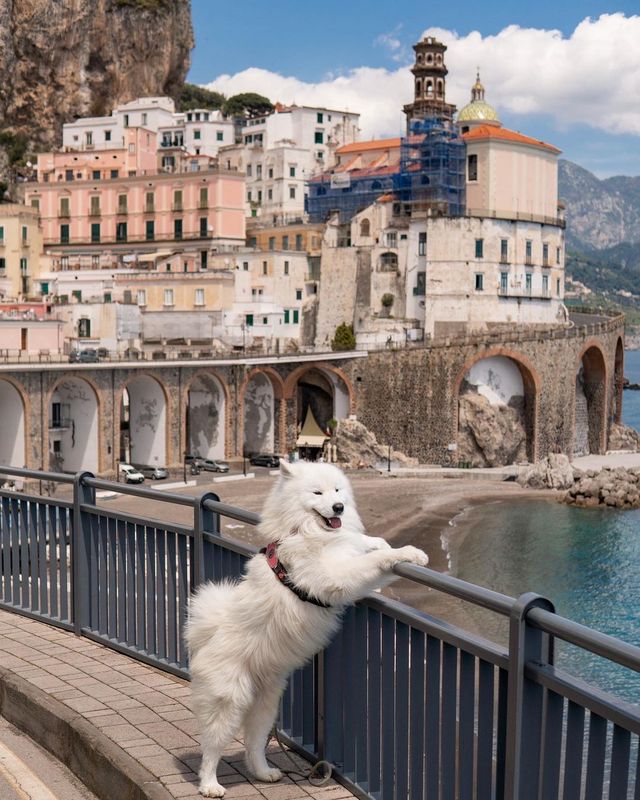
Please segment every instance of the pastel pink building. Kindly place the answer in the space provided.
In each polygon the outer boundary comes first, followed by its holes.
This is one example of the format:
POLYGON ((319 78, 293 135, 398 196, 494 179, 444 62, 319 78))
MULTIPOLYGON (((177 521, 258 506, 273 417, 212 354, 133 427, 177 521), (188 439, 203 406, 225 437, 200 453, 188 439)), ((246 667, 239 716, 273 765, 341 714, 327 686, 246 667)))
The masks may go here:
POLYGON ((4 358, 23 355, 61 354, 63 350, 64 339, 63 332, 63 322, 59 320, 26 319, 10 318, 0 318, 0 357, 4 358))
POLYGON ((26 189, 25 202, 39 210, 45 247, 54 257, 90 255, 100 259, 107 248, 110 256, 149 253, 159 250, 180 251, 197 251, 201 267, 207 267, 209 254, 243 245, 245 238, 244 196, 244 176, 236 171, 218 169, 210 159, 184 159, 175 172, 158 171, 155 135, 142 128, 126 129, 126 146, 114 150, 72 151, 43 154, 38 157, 38 181, 26 189))

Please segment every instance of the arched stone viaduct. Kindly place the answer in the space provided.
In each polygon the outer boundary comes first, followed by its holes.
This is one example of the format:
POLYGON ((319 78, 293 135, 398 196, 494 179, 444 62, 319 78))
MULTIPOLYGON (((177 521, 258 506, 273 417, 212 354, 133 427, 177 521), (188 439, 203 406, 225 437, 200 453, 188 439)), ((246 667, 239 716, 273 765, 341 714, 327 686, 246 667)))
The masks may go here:
POLYGON ((190 362, 0 365, 0 463, 37 468, 72 471, 87 469, 106 476, 115 474, 119 460, 178 468, 187 452, 211 458, 234 458, 249 452, 287 452, 295 446, 300 424, 309 405, 323 428, 330 419, 355 415, 383 442, 431 464, 455 464, 460 391, 472 367, 486 359, 503 359, 516 366, 522 379, 527 459, 536 460, 551 452, 605 452, 611 423, 620 419, 622 400, 624 319, 584 317, 573 328, 533 333, 500 334, 439 343, 420 348, 371 353, 321 354, 190 362))
POLYGON ((376 433, 379 440, 417 458, 423 463, 457 464, 458 420, 461 385, 473 366, 484 359, 503 358, 516 365, 522 378, 528 461, 538 460, 551 453, 605 452, 611 423, 620 421, 622 406, 624 345, 624 320, 623 316, 606 318, 583 314, 572 316, 573 327, 546 331, 499 332, 495 334, 434 343, 426 348, 370 353, 365 361, 352 362, 345 368, 356 389, 356 412, 359 420, 376 433))

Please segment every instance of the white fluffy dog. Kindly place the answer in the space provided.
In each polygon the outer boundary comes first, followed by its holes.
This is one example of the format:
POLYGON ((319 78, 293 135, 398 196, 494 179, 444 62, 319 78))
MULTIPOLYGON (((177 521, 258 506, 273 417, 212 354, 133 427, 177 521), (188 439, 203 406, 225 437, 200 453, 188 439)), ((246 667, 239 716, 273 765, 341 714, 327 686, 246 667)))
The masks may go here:
POLYGON ((340 470, 330 464, 281 463, 281 474, 264 505, 262 521, 257 531, 268 548, 251 559, 240 583, 205 584, 191 600, 186 634, 190 655, 193 709, 200 723, 203 757, 200 772, 200 792, 206 797, 222 797, 225 791, 217 779, 217 766, 223 751, 242 727, 244 731, 247 768, 258 780, 273 782, 281 778, 281 772, 266 763, 265 748, 289 674, 326 646, 339 625, 343 608, 393 580, 392 567, 402 561, 424 566, 429 562, 426 553, 410 545, 393 550, 383 539, 365 536, 348 480, 340 470))

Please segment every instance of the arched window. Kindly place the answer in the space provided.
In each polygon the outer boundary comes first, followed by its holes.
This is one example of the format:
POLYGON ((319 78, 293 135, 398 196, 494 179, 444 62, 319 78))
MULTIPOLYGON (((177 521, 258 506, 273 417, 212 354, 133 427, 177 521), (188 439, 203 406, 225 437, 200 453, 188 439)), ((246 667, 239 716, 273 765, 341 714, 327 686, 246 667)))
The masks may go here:
POLYGON ((416 95, 418 98, 421 94, 422 90, 422 83, 421 79, 418 78, 416 81, 416 85, 415 90, 416 95))
POLYGON ((433 58, 432 54, 427 54, 426 59, 426 63, 428 64, 432 64, 433 62, 433 58))
POLYGON ((372 182, 371 187, 372 190, 381 190, 382 188, 382 183, 378 180, 376 180, 372 182))
POLYGON ((370 221, 367 219, 363 219, 360 224, 360 237, 370 237, 370 221))
POLYGON ((437 88, 437 96, 442 98, 443 92, 444 83, 442 79, 438 79, 436 84, 437 88))
POLYGON ((393 271, 397 270, 398 264, 398 257, 396 253, 392 252, 385 252, 380 255, 379 264, 379 271, 393 271))
POLYGON ((433 84, 431 80, 426 81, 425 94, 429 97, 433 96, 433 84))

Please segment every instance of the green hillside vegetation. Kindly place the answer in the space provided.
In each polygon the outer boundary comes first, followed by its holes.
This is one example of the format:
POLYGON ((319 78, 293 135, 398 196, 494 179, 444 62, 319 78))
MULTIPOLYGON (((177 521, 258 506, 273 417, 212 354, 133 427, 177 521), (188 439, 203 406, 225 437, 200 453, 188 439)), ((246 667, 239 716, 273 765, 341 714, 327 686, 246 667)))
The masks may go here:
POLYGON ((217 109, 222 108, 226 100, 225 95, 221 93, 207 89, 203 87, 185 82, 178 99, 178 111, 185 111, 196 108, 217 109))
MULTIPOLYGON (((640 244, 622 243, 613 247, 590 253, 580 253, 568 250, 566 258, 566 274, 574 279, 583 283, 595 292, 601 294, 614 294, 621 290, 630 292, 635 295, 640 295, 640 244)), ((637 300, 640 304, 640 296, 637 300)))
POLYGON ((226 117, 237 117, 254 116, 269 113, 275 108, 267 97, 256 93, 241 93, 227 97, 223 94, 194 84, 185 83, 179 96, 177 105, 180 112, 195 108, 220 109, 226 117))

